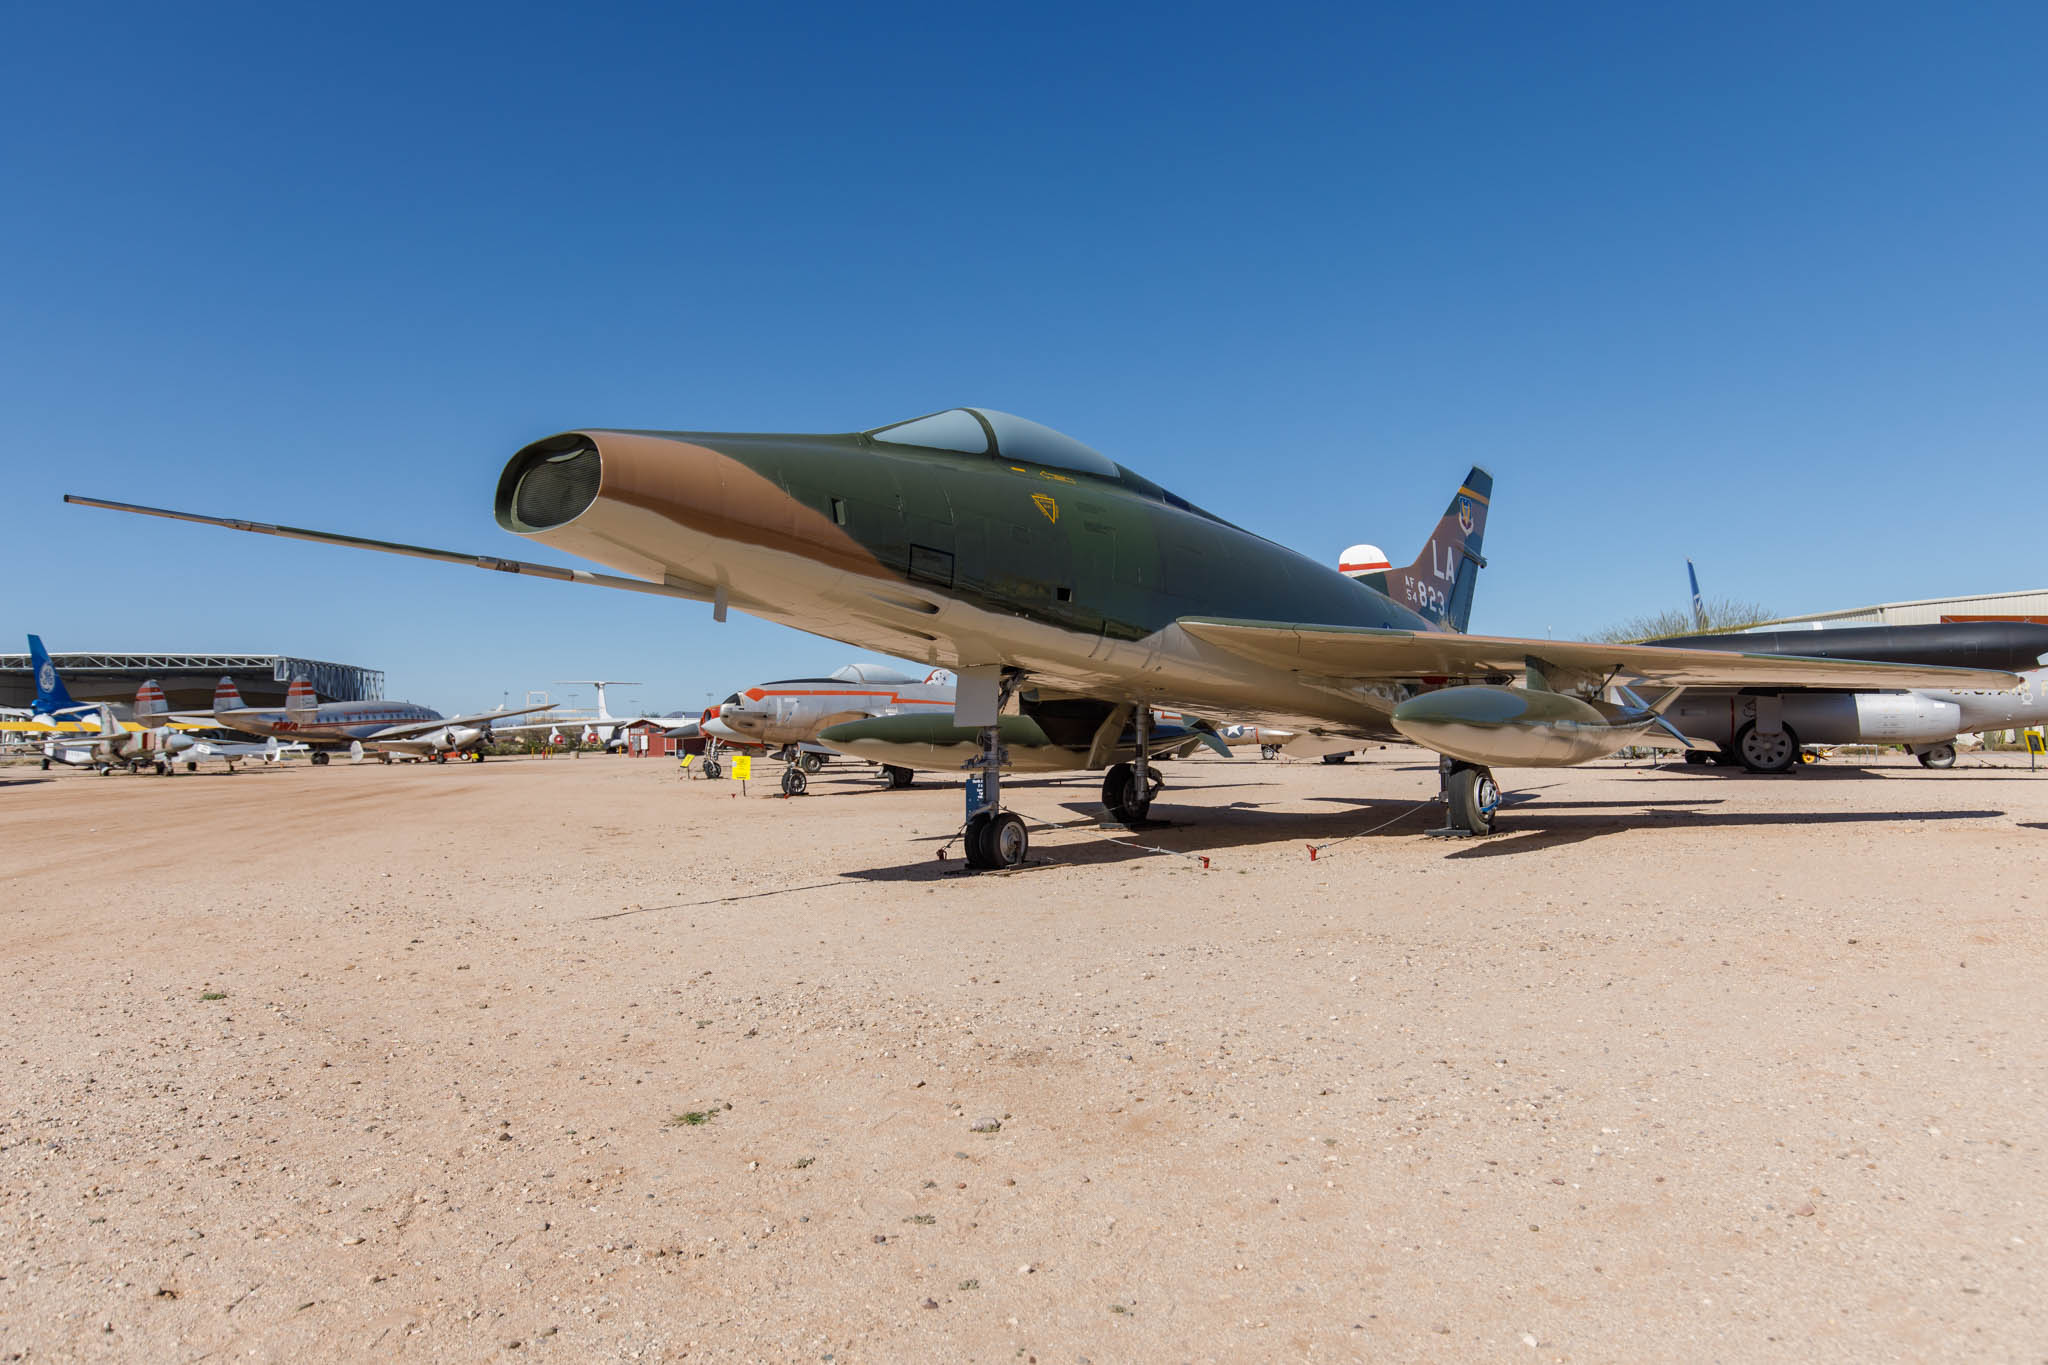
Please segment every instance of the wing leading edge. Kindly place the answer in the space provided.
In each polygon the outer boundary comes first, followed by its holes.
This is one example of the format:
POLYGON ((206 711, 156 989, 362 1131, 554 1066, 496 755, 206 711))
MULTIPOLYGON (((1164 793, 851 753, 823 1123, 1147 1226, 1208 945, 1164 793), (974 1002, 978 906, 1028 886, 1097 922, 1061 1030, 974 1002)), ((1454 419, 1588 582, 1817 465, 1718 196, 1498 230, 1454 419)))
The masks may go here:
POLYGON ((1177 624, 1189 636, 1261 665, 1337 679, 1382 680, 1519 674, 1534 660, 1553 668, 1668 686, 1686 686, 2005 690, 2017 685, 2018 676, 2004 671, 1774 655, 1648 645, 1543 640, 1215 618, 1182 618, 1177 624))

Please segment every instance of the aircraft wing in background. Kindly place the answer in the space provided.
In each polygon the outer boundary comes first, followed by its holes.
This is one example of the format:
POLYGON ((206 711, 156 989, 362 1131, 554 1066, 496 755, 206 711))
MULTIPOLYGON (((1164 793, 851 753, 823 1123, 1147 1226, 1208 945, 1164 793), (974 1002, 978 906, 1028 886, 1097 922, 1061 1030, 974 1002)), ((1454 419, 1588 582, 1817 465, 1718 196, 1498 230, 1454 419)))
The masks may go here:
POLYGON ((1210 618, 1183 618, 1176 624, 1191 637, 1259 664, 1340 681, 1394 681, 1521 674, 1533 666, 1582 675, 1666 686, 1760 686, 1872 689, 1944 688, 2002 691, 2017 685, 2018 676, 2003 671, 1761 654, 1650 645, 1546 640, 1210 618))

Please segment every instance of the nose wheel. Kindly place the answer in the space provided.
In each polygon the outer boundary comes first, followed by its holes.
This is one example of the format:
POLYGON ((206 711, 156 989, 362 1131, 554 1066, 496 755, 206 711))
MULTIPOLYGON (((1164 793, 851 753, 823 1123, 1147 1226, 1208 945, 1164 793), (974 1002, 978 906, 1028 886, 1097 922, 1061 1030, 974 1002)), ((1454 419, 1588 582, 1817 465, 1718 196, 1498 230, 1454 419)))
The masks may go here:
POLYGON ((806 773, 802 766, 793 763, 785 767, 781 780, 781 789, 784 796, 794 797, 803 795, 807 789, 808 781, 806 773))
MULTIPOLYGON (((1029 853, 1029 833, 1021 816, 1001 809, 1001 771, 1005 757, 998 726, 991 724, 978 729, 979 755, 969 763, 970 775, 965 785, 966 822, 962 847, 969 867, 979 870, 1002 870, 1023 865, 1029 853)), ((996 709, 999 718, 1017 681, 1017 675, 1007 674, 1001 682, 996 709)))

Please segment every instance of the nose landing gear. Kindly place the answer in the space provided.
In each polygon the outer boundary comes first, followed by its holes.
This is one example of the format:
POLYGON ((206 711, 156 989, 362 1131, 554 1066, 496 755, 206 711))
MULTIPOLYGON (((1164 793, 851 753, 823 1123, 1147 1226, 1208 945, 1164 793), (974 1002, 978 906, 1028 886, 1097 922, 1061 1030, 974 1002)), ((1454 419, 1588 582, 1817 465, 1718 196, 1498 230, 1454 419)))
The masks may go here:
MULTIPOLYGON (((1001 772, 1004 756, 998 725, 992 724, 979 728, 980 755, 971 763, 978 768, 967 780, 965 791, 967 821, 963 841, 967 865, 978 870, 1002 870, 1022 865, 1029 852, 1029 835, 1023 819, 1015 813, 1002 810, 1000 800, 1001 772)), ((1016 682, 1015 676, 1005 676, 1000 685, 996 708, 998 720, 1016 682)))

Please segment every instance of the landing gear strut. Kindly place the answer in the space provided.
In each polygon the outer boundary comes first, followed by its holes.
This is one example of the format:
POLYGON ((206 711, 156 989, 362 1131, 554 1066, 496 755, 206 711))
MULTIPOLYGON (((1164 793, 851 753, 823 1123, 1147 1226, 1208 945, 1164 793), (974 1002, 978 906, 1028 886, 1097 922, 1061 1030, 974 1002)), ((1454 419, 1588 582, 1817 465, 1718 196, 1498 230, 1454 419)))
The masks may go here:
POLYGON ((1133 721, 1136 750, 1133 762, 1115 764, 1106 773, 1102 790, 1102 802, 1116 821, 1128 827, 1136 827, 1146 821, 1150 806, 1164 785, 1164 779, 1152 771, 1148 754, 1151 717, 1149 706, 1140 703, 1135 709, 1133 721))
MULTIPOLYGON (((980 754, 975 763, 978 768, 968 779, 965 790, 967 821, 963 838, 965 858, 970 867, 982 870, 1002 870, 1023 864, 1029 849, 1028 831, 1021 816, 1001 809, 1000 796, 1001 772, 1004 754, 998 725, 987 725, 979 729, 980 754)), ((998 719, 1014 685, 1014 678, 1004 678, 998 694, 996 712, 998 719)))
POLYGON ((1430 832, 1441 836, 1466 837, 1493 834, 1500 794, 1489 768, 1444 756, 1440 760, 1441 799, 1446 807, 1446 827, 1430 832))

